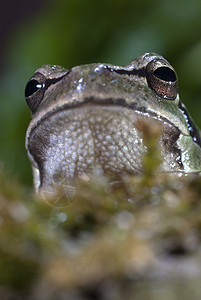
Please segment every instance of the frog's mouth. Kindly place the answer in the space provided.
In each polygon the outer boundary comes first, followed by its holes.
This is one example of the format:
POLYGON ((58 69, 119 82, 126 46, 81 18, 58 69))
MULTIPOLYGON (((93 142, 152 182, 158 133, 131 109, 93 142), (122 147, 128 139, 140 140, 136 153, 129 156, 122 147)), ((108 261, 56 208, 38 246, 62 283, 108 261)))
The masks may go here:
MULTIPOLYGON (((157 142, 164 157, 164 161, 160 168, 167 172, 178 171, 182 171, 181 154, 176 143, 180 134, 180 130, 167 120, 150 112, 132 108, 127 106, 120 105, 96 104, 86 103, 79 106, 69 108, 65 106, 58 110, 47 114, 31 131, 28 142, 29 155, 33 157, 40 169, 40 173, 45 174, 50 174, 57 182, 61 176, 73 177, 78 176, 92 172, 94 168, 105 174, 135 174, 143 171, 143 156, 147 149, 143 139, 143 134, 139 126, 139 122, 145 122, 150 126, 159 126, 162 130, 161 136, 157 142)), ((46 180, 44 174, 43 181, 46 180)))

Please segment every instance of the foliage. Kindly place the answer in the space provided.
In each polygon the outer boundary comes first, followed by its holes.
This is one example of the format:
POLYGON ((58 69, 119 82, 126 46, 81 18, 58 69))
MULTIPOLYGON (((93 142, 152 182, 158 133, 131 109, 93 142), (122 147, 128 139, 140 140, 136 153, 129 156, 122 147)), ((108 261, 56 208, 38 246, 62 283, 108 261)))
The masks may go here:
POLYGON ((108 183, 108 178, 94 178, 90 180, 83 179, 77 182, 78 192, 75 200, 69 204, 69 199, 62 199, 63 207, 51 205, 43 199, 37 198, 24 189, 19 188, 19 184, 1 171, 0 198, 1 213, 0 218, 0 287, 0 299, 11 299, 11 295, 15 295, 15 299, 50 299, 95 299, 160 299, 174 300, 187 299, 191 296, 195 299, 200 299, 201 257, 200 253, 201 241, 201 177, 194 176, 158 174, 156 170, 160 160, 157 153, 156 144, 156 136, 152 139, 153 135, 148 132, 144 137, 149 150, 144 159, 144 166, 145 172, 136 176, 122 177, 122 181, 117 184, 108 183), (182 293, 179 287, 182 283, 182 293))
MULTIPOLYGON (((159 174, 155 171, 161 159, 153 142, 148 135, 144 137, 149 149, 144 161, 144 173, 134 177, 122 178, 121 184, 111 186, 108 182, 108 178, 95 178, 91 181, 81 180, 77 182, 78 192, 76 199, 68 205, 61 208, 53 206, 33 195, 27 186, 32 184, 31 170, 24 146, 25 132, 30 118, 30 114, 24 100, 24 88, 28 79, 39 66, 44 63, 59 64, 69 68, 75 65, 94 62, 108 62, 116 64, 125 64, 145 52, 156 52, 166 57, 175 68, 179 77, 181 98, 195 118, 196 122, 201 127, 200 112, 201 45, 200 25, 201 0, 171 0, 167 1, 151 0, 135 1, 107 0, 59 0, 49 2, 43 11, 29 22, 25 22, 12 33, 5 57, 5 67, 0 84, 1 93, 0 108, 0 270, 0 299, 5 300, 17 299, 35 300, 68 299, 73 300, 112 299, 139 300, 143 299, 158 300, 175 300, 200 299, 201 259, 201 178, 196 176, 179 176, 159 174)), ((68 199, 62 199, 62 203, 68 203, 68 199)), ((158 133, 151 132, 151 136, 158 133)))

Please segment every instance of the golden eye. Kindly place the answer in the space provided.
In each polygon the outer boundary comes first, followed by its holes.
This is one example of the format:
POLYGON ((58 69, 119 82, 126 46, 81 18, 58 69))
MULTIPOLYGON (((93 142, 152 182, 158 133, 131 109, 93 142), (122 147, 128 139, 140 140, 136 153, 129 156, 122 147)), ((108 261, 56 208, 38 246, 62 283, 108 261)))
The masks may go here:
POLYGON ((156 60, 156 58, 149 63, 148 64, 146 68, 146 77, 149 87, 159 96, 166 99, 173 100, 176 98, 178 91, 178 82, 176 73, 173 68, 169 65, 167 61, 160 59, 156 60))

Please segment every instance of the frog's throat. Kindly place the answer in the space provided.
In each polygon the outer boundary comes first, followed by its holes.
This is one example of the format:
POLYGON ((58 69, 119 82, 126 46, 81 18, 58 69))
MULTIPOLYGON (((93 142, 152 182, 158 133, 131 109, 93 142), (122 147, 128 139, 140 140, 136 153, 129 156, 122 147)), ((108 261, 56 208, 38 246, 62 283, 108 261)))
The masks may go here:
POLYGON ((147 122, 151 126, 160 126, 163 130, 159 143, 165 158, 162 170, 169 172, 175 171, 179 172, 183 170, 183 166, 181 160, 181 152, 177 145, 177 141, 180 135, 180 130, 169 122, 148 112, 144 112, 117 105, 92 105, 86 104, 75 108, 58 110, 46 116, 36 127, 31 130, 29 137, 27 137, 27 146, 30 159, 35 162, 40 170, 42 184, 49 184, 50 177, 57 177, 65 173, 68 178, 88 173, 92 166, 96 165, 101 166, 104 174, 109 172, 114 174, 129 173, 133 174, 142 172, 143 168, 142 164, 143 155, 146 150, 143 139, 143 134, 140 129, 139 122, 147 122), (50 174, 48 179, 45 174, 50 174))

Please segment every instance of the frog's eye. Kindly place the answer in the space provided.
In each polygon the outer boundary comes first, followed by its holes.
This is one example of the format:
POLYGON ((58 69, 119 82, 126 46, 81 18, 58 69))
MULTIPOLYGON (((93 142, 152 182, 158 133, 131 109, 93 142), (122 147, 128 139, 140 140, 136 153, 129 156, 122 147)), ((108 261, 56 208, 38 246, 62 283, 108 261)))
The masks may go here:
POLYGON ((169 65, 167 61, 164 61, 161 59, 157 60, 154 60, 149 63, 146 68, 146 77, 149 87, 159 96, 166 99, 173 100, 176 98, 178 91, 178 83, 177 76, 173 68, 169 65))
POLYGON ((29 81, 26 86, 25 91, 25 97, 29 97, 39 90, 39 89, 43 88, 43 84, 39 83, 37 80, 33 79, 34 80, 29 81))
POLYGON ((158 78, 164 81, 169 82, 175 82, 177 80, 176 75, 174 71, 168 67, 159 67, 154 71, 154 75, 158 78))
POLYGON ((32 112, 32 114, 35 113, 35 112, 43 98, 45 90, 45 78, 42 74, 38 73, 36 73, 32 79, 27 83, 25 90, 25 95, 27 103, 30 108, 32 112))

